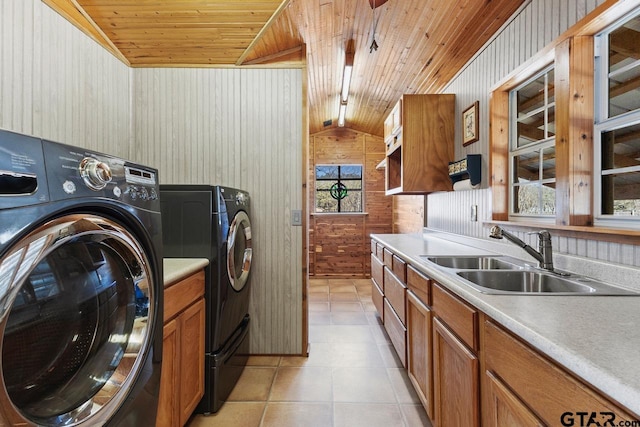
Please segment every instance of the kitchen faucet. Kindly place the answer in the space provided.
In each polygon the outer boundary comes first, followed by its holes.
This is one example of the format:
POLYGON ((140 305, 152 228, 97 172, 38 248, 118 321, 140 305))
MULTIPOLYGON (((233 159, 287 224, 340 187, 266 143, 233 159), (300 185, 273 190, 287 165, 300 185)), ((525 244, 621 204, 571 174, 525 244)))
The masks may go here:
POLYGON ((539 267, 554 272, 552 253, 552 247, 551 236, 549 232, 545 230, 529 233, 527 234, 537 234, 539 238, 539 250, 537 251, 532 247, 514 235, 504 230, 496 225, 491 227, 489 237, 499 239, 505 238, 523 249, 538 261, 539 267))

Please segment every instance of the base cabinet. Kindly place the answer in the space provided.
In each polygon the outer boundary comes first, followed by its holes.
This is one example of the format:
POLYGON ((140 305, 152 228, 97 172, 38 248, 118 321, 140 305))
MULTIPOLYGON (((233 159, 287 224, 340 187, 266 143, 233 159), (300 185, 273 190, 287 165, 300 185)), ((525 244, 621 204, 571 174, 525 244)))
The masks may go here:
POLYGON ((605 425, 623 425, 625 420, 637 419, 593 390, 587 385, 541 355, 488 319, 484 324, 485 369, 484 381, 483 426, 503 426, 505 420, 513 419, 515 423, 507 425, 569 425, 573 422, 577 425, 597 425, 596 421, 602 425, 613 416, 615 420, 605 425), (581 413, 585 414, 584 424, 580 422, 581 413), (593 416, 595 421, 587 422, 593 416))
POLYGON ((433 410, 433 386, 431 353, 432 343, 432 330, 431 326, 432 318, 432 312, 429 307, 422 302, 411 290, 407 294, 407 365, 408 375, 426 411, 429 418, 433 419, 434 415, 433 410))
POLYGON ((488 426, 499 427, 503 426, 518 427, 544 426, 543 422, 539 420, 535 414, 498 378, 491 371, 486 371, 484 379, 486 388, 485 405, 483 408, 484 421, 483 425, 488 426))
POLYGON ((183 280, 165 290, 165 321, 163 331, 163 358, 158 410, 156 427, 183 427, 187 422, 204 394, 204 348, 205 326, 204 273, 198 273, 183 280))
POLYGON ((479 358, 445 326, 437 317, 433 321, 434 359, 434 400, 435 406, 434 417, 435 425, 441 427, 456 427, 463 426, 474 427, 479 426, 479 358))
POLYGON ((392 343, 407 369, 409 377, 434 427, 472 427, 482 425, 488 427, 566 425, 619 425, 640 418, 615 403, 566 369, 557 364, 505 329, 447 287, 427 278, 424 274, 402 260, 388 248, 372 244, 372 260, 373 298, 392 343), (605 422, 614 416, 614 422, 605 422))

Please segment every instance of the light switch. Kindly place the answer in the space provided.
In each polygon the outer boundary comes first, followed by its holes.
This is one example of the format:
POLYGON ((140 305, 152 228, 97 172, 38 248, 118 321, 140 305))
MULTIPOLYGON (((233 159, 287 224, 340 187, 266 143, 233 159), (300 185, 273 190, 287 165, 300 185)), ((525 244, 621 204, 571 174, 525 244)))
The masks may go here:
POLYGON ((300 210, 292 210, 291 225, 294 226, 301 226, 302 224, 302 211, 300 210))

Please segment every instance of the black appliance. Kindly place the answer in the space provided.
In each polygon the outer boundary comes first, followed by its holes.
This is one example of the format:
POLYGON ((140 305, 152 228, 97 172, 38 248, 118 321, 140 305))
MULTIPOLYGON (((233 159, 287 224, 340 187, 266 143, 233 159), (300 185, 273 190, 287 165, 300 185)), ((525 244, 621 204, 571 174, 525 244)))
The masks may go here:
POLYGON ((0 357, 0 425, 51 426, 137 426, 154 424, 157 410, 162 350, 162 298, 163 288, 161 223, 157 171, 112 156, 0 130, 0 357))
POLYGON ((249 275, 252 258, 250 211, 250 198, 247 192, 229 187, 200 185, 162 185, 160 189, 163 227, 164 256, 170 258, 206 258, 211 262, 205 270, 206 327, 205 352, 205 394, 195 412, 207 414, 215 412, 220 408, 232 390, 244 368, 248 356, 249 300, 249 275))

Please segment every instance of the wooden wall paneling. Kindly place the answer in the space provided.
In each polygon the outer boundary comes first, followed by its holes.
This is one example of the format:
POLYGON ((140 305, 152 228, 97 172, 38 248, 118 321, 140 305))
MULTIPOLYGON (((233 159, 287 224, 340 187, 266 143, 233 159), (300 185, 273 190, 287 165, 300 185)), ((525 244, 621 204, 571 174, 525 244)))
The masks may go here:
POLYGON ((301 69, 133 69, 135 105, 133 130, 136 143, 132 150, 134 159, 158 167, 162 172, 160 178, 162 183, 220 184, 244 189, 250 193, 252 208, 251 217, 254 242, 254 256, 251 277, 251 313, 250 349, 251 353, 300 354, 306 350, 306 343, 302 343, 302 227, 291 226, 291 209, 302 209, 303 128, 302 73, 301 69))
MULTIPOLYGON (((385 158, 385 145, 382 138, 370 135, 365 135, 365 168, 366 186, 365 199, 367 215, 365 219, 365 228, 364 232, 365 240, 365 244, 370 238, 370 234, 383 234, 392 232, 392 197, 386 196, 385 192, 384 169, 376 169, 377 165, 385 158)), ((365 265, 364 275, 369 278, 370 272, 370 258, 365 256, 365 265)))
POLYGON ((425 224, 425 211, 424 207, 425 199, 425 195, 399 195, 393 196, 393 233, 421 233, 425 224))
POLYGON ((509 92, 496 92, 492 94, 489 107, 491 116, 490 123, 490 140, 489 138, 490 150, 489 159, 491 171, 491 176, 490 183, 493 197, 492 212, 492 220, 508 220, 509 210, 508 202, 509 198, 509 180, 504 178, 508 176, 509 163, 509 92))
POLYGON ((39 0, 15 1, 0 2, 0 122, 0 128, 128 158, 129 154, 131 113, 129 68, 115 58, 39 0))
POLYGON ((329 276, 347 276, 362 277, 364 270, 364 256, 369 256, 369 252, 364 250, 369 248, 369 242, 365 241, 363 232, 364 222, 364 216, 342 215, 330 216, 317 216, 315 220, 316 224, 316 257, 315 274, 329 276))
MULTIPOLYGON (((363 164, 364 192, 364 209, 366 215, 359 216, 358 226, 353 226, 353 216, 335 215, 312 215, 310 231, 309 258, 314 260, 310 264, 310 274, 317 276, 326 275, 356 277, 370 277, 369 236, 373 233, 391 233, 391 199, 384 195, 384 171, 374 169, 384 156, 384 144, 381 137, 366 134, 346 128, 330 130, 313 135, 310 139, 310 155, 309 176, 310 188, 314 189, 314 165, 319 164, 344 164, 348 163, 363 164), (336 255, 335 251, 341 251, 345 243, 345 239, 358 243, 353 248, 358 258, 336 263, 333 259, 336 255), (345 236, 335 231, 343 226, 348 233, 357 233, 357 236, 345 236)), ((314 207, 314 195, 309 194, 309 204, 314 207)))
POLYGON ((315 211, 315 139, 313 136, 309 136, 308 152, 306 169, 307 171, 307 186, 308 190, 307 199, 307 203, 309 207, 308 214, 308 246, 307 250, 308 256, 308 269, 309 275, 314 275, 315 271, 315 219, 313 215, 315 211))
POLYGON ((593 155, 594 91, 594 73, 593 60, 594 56, 593 37, 587 36, 576 36, 562 42, 556 47, 555 74, 556 124, 556 207, 557 211, 556 222, 561 225, 591 225, 593 221, 592 181, 593 155))
MULTIPOLYGON (((442 91, 456 94, 456 159, 467 153, 482 153, 484 167, 488 165, 491 134, 495 131, 488 127, 488 112, 490 107, 489 92, 520 64, 511 57, 509 46, 520 46, 522 40, 530 44, 531 55, 525 55, 524 63, 554 40, 553 34, 563 33, 581 19, 592 13, 598 8, 614 4, 619 15, 618 8, 624 9, 631 7, 631 3, 602 0, 578 0, 574 2, 560 2, 556 0, 532 0, 520 11, 526 18, 508 23, 499 34, 482 49, 442 91), (459 114, 475 99, 480 100, 480 141, 462 148, 459 114), (559 16, 553 24, 555 15, 559 16)), ((427 196, 428 226, 437 229, 486 239, 487 230, 482 224, 481 219, 491 219, 493 214, 508 213, 506 201, 496 206, 493 194, 496 188, 469 191, 433 193, 427 196), (479 223, 471 223, 468 216, 469 203, 478 204, 479 223), (464 204, 453 213, 449 206, 457 206, 461 199, 464 204)), ((640 246, 587 240, 576 235, 562 240, 554 239, 554 246, 561 253, 589 257, 605 261, 622 263, 626 265, 640 266, 640 246)), ((483 182, 489 182, 489 175, 483 172, 483 182)), ((523 232, 520 237, 528 241, 523 232)))

